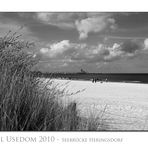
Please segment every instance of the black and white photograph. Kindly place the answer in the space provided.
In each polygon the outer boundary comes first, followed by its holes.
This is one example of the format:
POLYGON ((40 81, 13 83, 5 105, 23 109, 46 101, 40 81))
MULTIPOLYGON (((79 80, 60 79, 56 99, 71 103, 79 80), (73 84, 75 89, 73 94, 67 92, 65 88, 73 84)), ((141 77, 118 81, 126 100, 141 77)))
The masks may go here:
POLYGON ((148 131, 148 12, 86 12, 42 12, 0 12, 0 131, 148 131))

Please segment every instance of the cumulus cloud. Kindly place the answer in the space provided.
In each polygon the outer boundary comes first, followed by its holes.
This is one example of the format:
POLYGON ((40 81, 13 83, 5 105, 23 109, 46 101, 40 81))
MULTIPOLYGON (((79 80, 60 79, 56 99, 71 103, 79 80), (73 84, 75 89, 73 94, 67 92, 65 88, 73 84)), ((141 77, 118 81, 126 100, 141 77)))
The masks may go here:
POLYGON ((51 51, 50 49, 50 51, 54 54, 62 53, 67 50, 70 46, 69 40, 63 40, 63 41, 56 43, 55 43, 51 45, 50 46, 51 51))
POLYGON ((138 54, 139 53, 143 51, 143 46, 147 47, 147 40, 144 41, 142 45, 142 42, 128 41, 126 41, 122 43, 115 43, 111 46, 104 44, 99 43, 98 45, 90 45, 83 43, 73 43, 68 40, 62 40, 64 41, 57 42, 50 44, 48 44, 48 47, 40 49, 40 53, 45 57, 50 59, 50 62, 57 61, 55 62, 59 61, 60 65, 66 66, 70 65, 67 63, 77 63, 81 64, 92 63, 96 64, 97 63, 111 62, 122 58, 129 58, 137 56, 138 54))
POLYGON ((112 47, 108 47, 109 53, 109 55, 105 57, 105 60, 109 60, 110 61, 120 59, 124 57, 134 57, 143 51, 144 47, 144 45, 145 43, 145 48, 146 46, 146 39, 144 43, 140 42, 139 41, 131 40, 126 40, 128 41, 124 41, 123 43, 117 44, 119 43, 114 43, 112 47))
POLYGON ((40 51, 41 53, 47 55, 45 56, 54 57, 58 55, 61 54, 65 51, 69 49, 71 45, 70 44, 69 40, 64 40, 56 43, 50 44, 47 45, 50 47, 45 48, 41 48, 40 51))
POLYGON ((86 44, 82 43, 81 44, 75 43, 73 43, 68 40, 64 40, 62 41, 46 45, 49 47, 41 48, 40 50, 40 54, 47 58, 44 59, 50 58, 49 59, 55 60, 55 59, 59 60, 60 59, 61 61, 64 60, 68 62, 83 61, 87 62, 99 59, 98 60, 106 55, 110 54, 109 53, 109 51, 105 49, 104 48, 103 44, 99 44, 98 46, 90 46, 86 44))
POLYGON ((107 47, 108 51, 109 51, 109 55, 108 55, 103 58, 107 61, 111 61, 122 57, 124 53, 121 49, 121 45, 117 43, 114 43, 112 47, 107 47))
POLYGON ((41 48, 40 51, 42 54, 45 54, 49 52, 49 48, 41 48))
POLYGON ((48 24, 56 26, 63 29, 76 29, 79 33, 79 37, 80 39, 84 39, 88 37, 88 34, 92 32, 93 33, 97 33, 102 31, 106 29, 111 29, 111 30, 116 28, 115 20, 112 13, 36 13, 35 19, 36 18, 42 22, 48 24))
POLYGON ((144 50, 148 50, 148 39, 147 37, 144 41, 144 50))
POLYGON ((121 46, 121 50, 127 53, 135 53, 137 51, 142 49, 143 47, 143 45, 137 41, 129 40, 127 41, 125 41, 121 46))
POLYGON ((88 37, 88 33, 93 32, 95 33, 100 32, 107 28, 107 27, 111 29, 115 28, 115 20, 112 18, 107 17, 109 16, 103 15, 101 16, 89 17, 85 19, 80 20, 76 20, 75 24, 80 36, 79 37, 80 39, 84 39, 88 37))

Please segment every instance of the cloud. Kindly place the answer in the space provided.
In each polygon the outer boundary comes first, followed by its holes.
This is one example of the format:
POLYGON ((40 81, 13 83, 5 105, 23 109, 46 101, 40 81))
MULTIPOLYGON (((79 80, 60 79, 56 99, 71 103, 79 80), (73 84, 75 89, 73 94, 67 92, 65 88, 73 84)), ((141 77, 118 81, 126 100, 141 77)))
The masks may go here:
POLYGON ((42 54, 47 54, 49 52, 49 48, 41 48, 40 51, 42 54))
POLYGON ((86 64, 95 64, 107 63, 126 58, 136 57, 137 55, 143 51, 144 44, 147 45, 146 39, 143 43, 138 41, 137 42, 132 40, 123 42, 124 43, 115 43, 111 46, 104 44, 99 43, 98 45, 90 45, 83 43, 73 43, 68 40, 64 40, 62 41, 56 42, 51 44, 47 44, 47 47, 43 48, 40 49, 40 53, 42 56, 43 60, 48 61, 48 60, 55 65, 60 65, 64 67, 66 67, 73 64, 81 65, 86 64))
POLYGON ((51 52, 53 52, 55 54, 62 53, 70 47, 70 45, 69 40, 63 40, 63 41, 56 43, 55 43, 51 45, 50 46, 51 52))
POLYGON ((143 51, 144 47, 144 45, 145 43, 145 48, 146 46, 146 39, 144 43, 143 42, 141 42, 137 40, 127 40, 122 43, 118 44, 119 43, 114 43, 112 47, 108 47, 109 52, 110 52, 108 56, 105 57, 105 60, 110 61, 116 60, 119 59, 126 57, 129 58, 134 57, 143 51))
POLYGON ((108 55, 104 57, 105 61, 112 61, 122 57, 124 53, 121 49, 121 45, 117 43, 114 43, 112 47, 107 47, 108 51, 109 51, 109 55, 108 55))
POLYGON ((76 23, 76 27, 79 33, 79 39, 84 39, 88 37, 88 33, 93 32, 95 33, 103 31, 103 30, 108 28, 110 29, 114 29, 115 27, 115 20, 112 18, 110 18, 106 15, 100 15, 102 16, 89 17, 85 19, 80 20, 76 20, 75 25, 76 23))
POLYGON ((36 18, 46 24, 48 24, 56 26, 63 29, 69 29, 74 28, 74 16, 78 15, 76 14, 78 13, 49 13, 44 12, 40 13, 35 13, 37 14, 33 17, 36 18))
POLYGON ((148 39, 147 37, 144 41, 144 50, 148 50, 148 39))
POLYGON ((43 12, 45 13, 36 13, 35 18, 44 23, 47 24, 56 26, 62 29, 76 29, 79 33, 79 39, 85 39, 87 38, 89 33, 98 33, 106 29, 111 29, 111 30, 116 28, 115 20, 113 17, 113 13, 47 13, 43 12))
POLYGON ((121 46, 121 50, 127 53, 135 53, 135 52, 140 50, 144 47, 143 46, 140 42, 131 40, 127 40, 129 41, 125 41, 121 46))
POLYGON ((56 43, 50 44, 49 43, 47 48, 41 48, 40 51, 41 53, 46 55, 47 56, 51 57, 55 57, 60 54, 61 54, 65 51, 69 49, 71 45, 70 46, 69 40, 64 40, 56 43))

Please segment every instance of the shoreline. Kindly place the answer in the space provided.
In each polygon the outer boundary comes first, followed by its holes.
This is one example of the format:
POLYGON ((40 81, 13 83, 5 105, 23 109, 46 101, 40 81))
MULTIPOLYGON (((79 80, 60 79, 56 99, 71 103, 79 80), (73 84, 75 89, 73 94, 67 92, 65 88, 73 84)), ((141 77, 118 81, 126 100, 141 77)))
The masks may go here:
MULTIPOLYGON (((146 83, 138 81, 98 81, 93 84, 102 83, 119 83, 132 84, 148 84, 148 83, 146 83)), ((54 78, 43 78, 44 79, 58 80, 62 80, 71 81, 78 81, 91 82, 93 83, 92 80, 80 79, 68 79, 54 78)), ((41 79, 42 79, 42 78, 41 78, 41 79)))

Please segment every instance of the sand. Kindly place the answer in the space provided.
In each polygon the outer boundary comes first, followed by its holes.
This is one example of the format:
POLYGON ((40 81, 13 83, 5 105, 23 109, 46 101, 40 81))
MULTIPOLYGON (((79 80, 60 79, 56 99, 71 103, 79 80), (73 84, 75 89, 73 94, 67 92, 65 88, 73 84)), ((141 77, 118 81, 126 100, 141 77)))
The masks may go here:
POLYGON ((100 116, 100 119, 107 131, 108 130, 148 130, 148 84, 132 83, 102 82, 104 83, 96 82, 98 83, 93 83, 90 81, 82 81, 66 80, 54 79, 55 84, 59 83, 59 88, 61 89, 65 87, 69 92, 70 93, 74 93, 74 95, 64 97, 65 100, 65 98, 69 101, 75 100, 78 104, 78 108, 83 116, 100 116), (80 90, 80 91, 81 92, 77 93, 76 92, 80 90))

